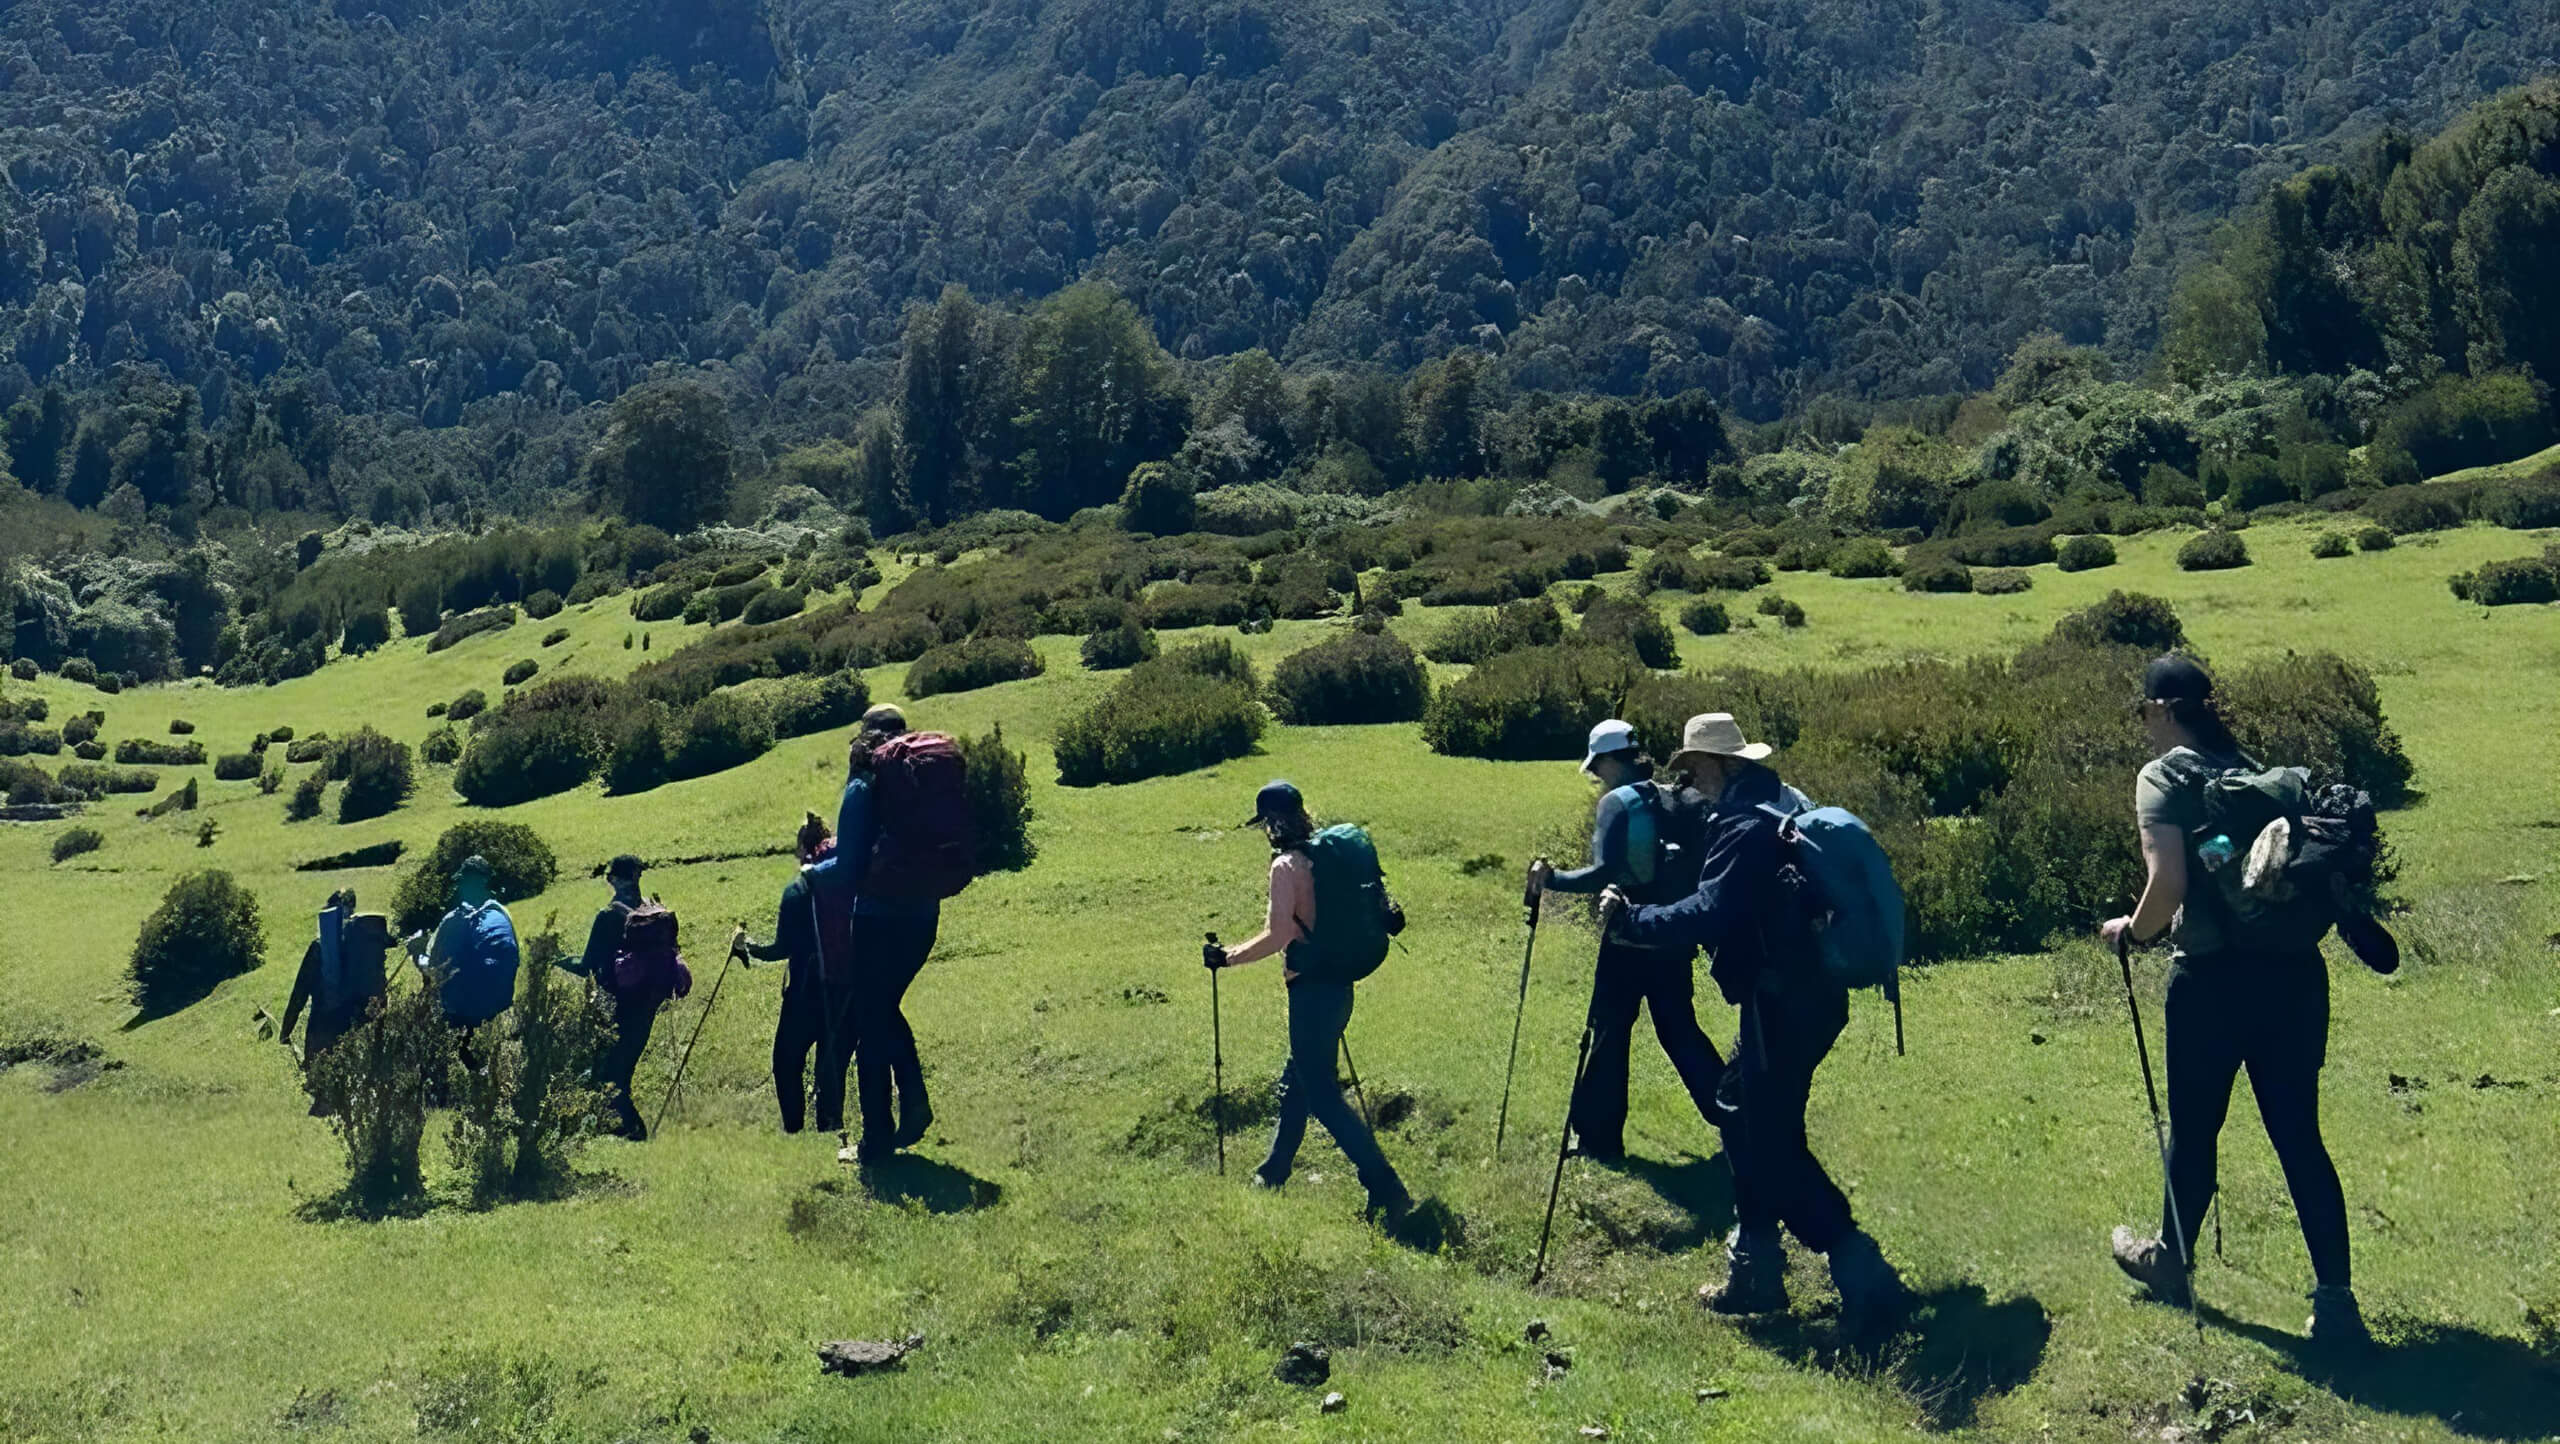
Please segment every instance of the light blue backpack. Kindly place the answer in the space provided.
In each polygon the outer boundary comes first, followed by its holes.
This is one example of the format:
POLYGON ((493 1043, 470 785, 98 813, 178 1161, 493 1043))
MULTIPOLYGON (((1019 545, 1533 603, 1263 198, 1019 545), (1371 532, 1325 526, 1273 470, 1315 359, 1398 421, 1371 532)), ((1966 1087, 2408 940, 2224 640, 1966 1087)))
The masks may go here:
POLYGON ((1865 822, 1839 807, 1818 806, 1799 812, 1763 806, 1780 823, 1782 847, 1809 886, 1812 921, 1826 975, 1845 989, 1880 988, 1894 1008, 1897 1053, 1904 1051, 1898 975, 1906 957, 1904 897, 1885 854, 1865 822))

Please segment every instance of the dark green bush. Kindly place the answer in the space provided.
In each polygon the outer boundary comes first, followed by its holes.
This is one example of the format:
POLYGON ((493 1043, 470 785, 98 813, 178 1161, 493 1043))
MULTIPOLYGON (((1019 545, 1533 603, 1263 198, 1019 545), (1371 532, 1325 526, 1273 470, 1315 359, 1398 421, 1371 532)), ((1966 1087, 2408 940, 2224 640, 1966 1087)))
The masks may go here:
POLYGON ((910 664, 903 689, 908 697, 917 699, 948 693, 967 691, 1038 676, 1045 669, 1041 657, 1027 643, 1009 638, 983 637, 929 650, 910 664))
POLYGON ((2367 497, 2359 508, 2370 521, 2398 536, 2456 528, 2463 523, 2462 511, 2447 487, 2413 484, 2385 488, 2367 497))
MULTIPOLYGON (((1554 645, 1565 635, 1561 616, 1550 599, 1539 597, 1504 603, 1491 612, 1463 617, 1447 625, 1427 643, 1423 653, 1433 661, 1473 665, 1499 654, 1524 647, 1554 645)), ((1597 605, 1597 597, 1585 606, 1597 605)))
POLYGON ((2245 542, 2237 533, 2219 528, 2199 533, 2181 546, 2176 557, 2177 565, 2185 571, 2206 571, 2238 568, 2250 564, 2245 542))
POLYGON ((771 582, 759 576, 751 580, 732 585, 719 585, 696 592, 687 601, 682 615, 687 623, 737 621, 760 594, 773 589, 771 582))
POLYGON ((1245 652, 1229 639, 1217 638, 1188 644, 1161 655, 1153 664, 1162 670, 1194 674, 1237 683, 1258 693, 1260 689, 1259 675, 1245 652))
POLYGON ((2117 560, 2116 548, 2111 538, 2101 535, 2087 534, 2072 537, 2061 545, 2056 556, 2057 566, 2063 572, 2080 572, 2114 565, 2117 560))
POLYGON ((582 577, 564 599, 564 604, 569 607, 579 607, 600 599, 617 594, 624 588, 620 579, 601 573, 590 573, 582 577))
POLYGON ((39 666, 32 658, 21 657, 13 660, 10 666, 11 675, 21 681, 36 681, 42 672, 39 666))
POLYGON ((2018 527, 1957 537, 1935 544, 1948 557, 1968 567, 2023 567, 2057 561, 2057 554, 2051 531, 2042 527, 2018 527))
POLYGON ((1789 629, 1802 628, 1806 623, 1806 614, 1801 605, 1789 599, 1772 594, 1762 598, 1757 607, 1759 614, 1775 618, 1784 627, 1789 629))
POLYGON ((126 685, 124 677, 118 674, 102 672, 97 678, 96 687, 100 692, 110 695, 119 695, 126 685))
POLYGON ((262 772, 263 758, 255 752, 218 755, 213 764, 213 775, 217 781, 253 780, 262 772))
POLYGON ((287 822, 304 821, 317 816, 321 808, 328 780, 326 769, 306 774, 288 798, 285 815, 287 822))
POLYGON ((2010 595, 2023 593, 2031 589, 2033 582, 2032 575, 2025 570, 2013 568, 1993 568, 1975 571, 1973 581, 1973 592, 1982 595, 2010 595))
POLYGON ((104 835, 96 828, 83 826, 73 828, 56 837, 51 845, 51 859, 56 865, 73 857, 96 851, 103 847, 104 835))
POLYGON ((115 794, 148 794, 157 791, 159 778, 156 772, 145 770, 128 771, 86 763, 74 763, 61 768, 59 779, 63 784, 94 798, 115 794))
POLYGON ((1026 755, 1006 745, 1000 725, 984 736, 956 738, 965 766, 965 782, 978 845, 977 868, 980 873, 1027 869, 1038 855, 1028 830, 1034 814, 1030 801, 1026 755))
POLYGON ((1291 654, 1274 669, 1269 692, 1273 712, 1284 722, 1296 725, 1350 725, 1413 721, 1422 715, 1430 693, 1427 669, 1404 642, 1389 633, 1369 634, 1353 631, 1291 654))
POLYGON ((1940 552, 1924 553, 1916 553, 1906 556, 1902 572, 1902 583, 1905 590, 1920 593, 1947 593, 1970 592, 1974 586, 1971 569, 1940 552))
POLYGON ((109 754, 104 744, 95 740, 77 743, 73 751, 80 758, 87 761, 102 761, 109 754))
POLYGON ((771 749, 775 738, 771 714, 754 700, 728 690, 703 698, 683 714, 677 734, 671 737, 668 746, 669 779, 680 780, 709 775, 755 760, 771 749))
POLYGON ((14 806, 66 803, 81 800, 81 794, 49 775, 37 764, 19 761, 0 762, 0 800, 14 806))
POLYGON ((750 625, 768 624, 799 614, 805 609, 806 592, 798 587, 776 587, 754 595, 743 610, 742 619, 750 625))
POLYGON ((2360 549, 2367 552, 2376 552, 2392 549, 2396 544, 2396 534, 2389 529, 2378 525, 2365 528, 2357 534, 2356 541, 2360 549))
POLYGON ((710 578, 710 585, 716 589, 743 585, 761 578, 771 564, 768 558, 750 558, 731 563, 723 567, 710 578))
POLYGON ((173 718, 168 725, 168 732, 173 735, 191 735, 195 730, 194 724, 189 720, 182 718, 173 718))
POLYGON ((287 745, 286 762, 296 765, 328 760, 332 750, 332 744, 325 733, 315 733, 287 745))
POLYGON ((534 620, 546 620, 558 614, 564 606, 563 598, 553 590, 539 590, 524 598, 523 608, 526 615, 534 620))
POLYGON ((764 695, 776 738, 799 737, 854 724, 869 706, 867 683, 860 673, 847 670, 816 677, 793 677, 773 684, 764 695))
POLYGON ((648 791, 671 780, 673 765, 669 737, 678 724, 674 710, 664 701, 646 698, 615 715, 603 772, 607 788, 618 795, 648 791))
POLYGON ((570 637, 571 633, 570 628, 562 627, 551 631, 542 638, 540 645, 547 648, 557 645, 570 637))
POLYGON ((296 731, 292 726, 286 725, 271 729, 266 735, 270 743, 290 743, 296 738, 296 731))
POLYGON ((1706 636, 1723 634, 1731 630, 1731 618, 1722 602, 1697 597, 1684 605, 1680 614, 1681 625, 1695 635, 1706 636))
POLYGON ((338 819, 342 825, 384 815, 399 807, 414 788, 414 776, 409 745, 389 738, 367 726, 339 742, 333 755, 331 772, 343 772, 345 784, 340 793, 338 819))
POLYGON ((476 736, 455 772, 454 789, 468 804, 485 807, 504 807, 573 789, 592 779, 603 760, 604 747, 592 717, 569 710, 539 710, 510 721, 495 721, 476 736))
POLYGON ((1205 626, 1234 626, 1244 621, 1250 611, 1245 591, 1230 586, 1169 583, 1153 588, 1145 597, 1141 608, 1147 626, 1157 629, 1176 629, 1205 626))
POLYGON ((510 687, 517 686, 531 679, 539 670, 539 663, 534 659, 526 658, 510 665, 502 676, 502 683, 510 687))
POLYGON ((2549 603, 2560 599, 2560 547, 2554 547, 2540 557, 2497 560, 2485 564, 2475 571, 2456 574, 2449 579, 2451 590, 2458 598, 2485 606, 2549 603))
POLYGON ((1636 658, 1618 649, 1560 645, 1520 649, 1491 658, 1454 683, 1437 691, 1424 714, 1422 729, 1429 746, 1442 754, 1513 760, 1579 758, 1589 726, 1616 710, 1619 701, 1646 672, 1636 658))
POLYGON ((420 759, 431 765, 443 766, 452 764, 459 760, 463 750, 462 738, 454 728, 448 725, 432 730, 419 746, 420 759))
POLYGON ((464 822, 446 830, 426 857, 402 877, 394 893, 392 912, 395 927, 404 934, 432 926, 458 902, 453 878, 463 859, 478 854, 491 864, 493 896, 511 904, 547 890, 557 878, 558 864, 552 851, 531 828, 519 824, 491 821, 464 822))
POLYGON ((1156 655, 1159 647, 1154 633, 1141 626, 1134 619, 1090 633, 1080 646, 1080 661, 1087 670, 1119 670, 1134 666, 1156 655))
POLYGON ((142 738, 127 738, 119 741, 115 750, 115 760, 121 765, 168 766, 201 766, 206 760, 206 750, 201 742, 191 741, 182 744, 164 743, 142 738))
POLYGON ((1675 637, 1651 603, 1608 596, 1593 603, 1585 612, 1577 637, 1586 643, 1627 648, 1648 668, 1671 669, 1680 666, 1675 637))
POLYGON ((2316 559, 2328 559, 2346 557, 2353 552, 2353 544, 2348 535, 2342 532, 2327 532, 2316 538, 2310 553, 2316 559))
POLYGON ((94 685, 98 680, 98 672, 93 663, 86 657, 75 656, 62 661, 58 674, 67 681, 94 685))
POLYGON ((436 630, 428 645, 429 653, 442 651, 472 636, 512 627, 516 621, 516 609, 512 606, 500 606, 454 616, 446 620, 436 630))
POLYGON ((2112 590, 2103 600, 2066 616, 2052 629, 2051 640, 2062 645, 2089 648, 2131 648, 2151 656, 2182 649, 2186 642, 2182 624, 2170 602, 2156 596, 2112 590))
POLYGON ((2395 732, 2384 719, 2377 686, 2367 669, 2325 651, 2281 656, 2239 668, 2219 678, 2217 694, 2233 731, 2250 754, 2272 765, 2303 765, 2319 780, 2343 780, 2370 793, 2379 806, 2390 807, 2405 801, 2414 768, 2395 732))
POLYGON ((341 651, 347 655, 360 655, 377 649, 390 641, 391 625, 389 611, 377 602, 350 610, 346 615, 340 641, 341 651))
POLYGON ((635 621, 646 623, 672 620, 682 616, 696 588, 694 583, 679 581, 652 588, 634 598, 631 610, 635 621))
POLYGON ((380 1214, 425 1195, 419 1152, 431 1107, 446 1094, 455 1061, 455 1032, 444 1021, 435 989, 417 987, 392 990, 368 1025, 350 1030, 336 1045, 313 1057, 309 1077, 315 1103, 329 1115, 331 1127, 345 1149, 349 1177, 342 1197, 360 1213, 380 1214))
POLYGON ((1856 537, 1842 541, 1830 550, 1827 560, 1830 574, 1843 578, 1878 578, 1894 575, 1899 566, 1891 550, 1881 539, 1873 537, 1856 537))
POLYGON ((448 720, 455 722, 467 721, 483 712, 488 705, 486 695, 481 689, 473 688, 459 695, 448 706, 445 714, 448 720))
POLYGON ((2488 524, 2508 529, 2533 530, 2560 526, 2560 478, 2547 476, 2531 480, 2500 482, 2483 487, 2477 494, 2472 509, 2475 516, 2488 524))
POLYGON ((1187 771, 1250 754, 1268 721, 1252 680, 1221 670, 1203 670, 1195 665, 1206 648, 1232 645, 1220 642, 1180 649, 1132 668, 1101 699, 1062 722, 1055 748, 1060 783, 1071 787, 1126 782, 1187 771))
POLYGON ((174 883, 142 925, 128 963, 130 1000, 146 1014, 163 1015, 200 999, 225 980, 256 969, 263 963, 265 940, 255 897, 226 872, 214 870, 189 874, 174 883))
POLYGON ((33 727, 14 719, 0 723, 0 756, 19 756, 33 754, 52 756, 59 753, 62 746, 62 734, 56 730, 33 727))

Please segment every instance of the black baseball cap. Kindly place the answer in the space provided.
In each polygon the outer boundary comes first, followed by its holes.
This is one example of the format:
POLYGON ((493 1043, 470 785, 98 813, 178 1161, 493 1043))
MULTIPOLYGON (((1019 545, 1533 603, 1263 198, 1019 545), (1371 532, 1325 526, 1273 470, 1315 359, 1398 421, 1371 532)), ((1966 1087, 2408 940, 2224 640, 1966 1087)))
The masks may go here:
POLYGON ((606 872, 608 879, 638 879, 646 865, 639 856, 626 853, 615 857, 609 862, 606 872))
POLYGON ((2153 701, 2204 701, 2213 695, 2213 684, 2208 672, 2191 658, 2175 653, 2161 656, 2148 665, 2143 679, 2143 698, 2153 701))
POLYGON ((1242 825, 1253 826, 1291 819, 1305 812, 1303 796, 1293 784, 1285 780, 1273 780, 1259 789, 1256 796, 1254 814, 1242 825))

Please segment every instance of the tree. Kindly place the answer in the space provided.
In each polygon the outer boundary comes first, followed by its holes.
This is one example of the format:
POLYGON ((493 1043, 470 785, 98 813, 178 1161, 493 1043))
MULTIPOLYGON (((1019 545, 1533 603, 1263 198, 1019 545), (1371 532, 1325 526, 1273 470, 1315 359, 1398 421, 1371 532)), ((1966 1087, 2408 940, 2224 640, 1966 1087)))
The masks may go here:
MULTIPOLYGON (((999 379, 994 348, 988 344, 983 311, 963 287, 947 286, 938 302, 909 312, 902 347, 896 459, 903 502, 938 524, 969 508, 983 492, 977 447, 986 401, 999 379)), ((883 519, 874 513, 875 531, 883 519)))
POLYGON ((1423 365, 1406 388, 1406 416, 1416 463, 1421 475, 1438 478, 1467 478, 1482 475, 1484 468, 1481 434, 1482 363, 1474 353, 1462 350, 1441 361, 1423 365))
POLYGON ((1730 456, 1731 447, 1721 412, 1708 393, 1693 387, 1669 398, 1647 402, 1641 410, 1641 424, 1652 453, 1653 474, 1667 482, 1693 481, 1702 477, 1709 466, 1730 456))
POLYGON ((1286 470, 1295 458, 1295 441, 1288 426, 1295 407, 1286 375, 1267 351, 1257 348, 1233 356, 1208 395, 1198 424, 1206 429, 1232 420, 1262 448, 1265 473, 1274 474, 1286 470))
POLYGON ((1195 516, 1193 481, 1179 467, 1163 462, 1146 462, 1135 468, 1120 499, 1124 525, 1128 530, 1163 535, 1177 535, 1192 530, 1195 516))
POLYGON ((1171 364, 1130 304, 1104 283, 1085 281, 1045 301, 1030 320, 1022 345, 1021 467, 1030 508, 1053 519, 1116 499, 1132 469, 1139 463, 1168 457, 1180 439, 1187 404, 1173 380, 1171 364))
POLYGON ((1591 446, 1594 470, 1609 493, 1624 492, 1636 478, 1650 468, 1651 449, 1638 428, 1635 412, 1623 401, 1608 398, 1593 405, 1591 446))
POLYGON ((686 380, 648 384, 625 394, 615 403, 604 441, 589 460, 590 482, 599 504, 631 520, 677 533, 724 516, 732 483, 733 449, 730 420, 725 402, 706 386, 686 380))

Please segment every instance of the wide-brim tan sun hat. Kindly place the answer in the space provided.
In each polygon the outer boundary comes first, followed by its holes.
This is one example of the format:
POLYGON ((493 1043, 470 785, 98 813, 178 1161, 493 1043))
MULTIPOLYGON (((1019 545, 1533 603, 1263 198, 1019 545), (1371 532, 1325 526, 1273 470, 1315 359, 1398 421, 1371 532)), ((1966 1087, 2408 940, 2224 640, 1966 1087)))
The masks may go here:
POLYGON ((1670 757, 1670 766, 1680 768, 1690 759, 1706 756, 1733 758, 1757 762, 1770 757, 1776 749, 1764 742, 1748 742, 1734 715, 1727 713, 1709 713, 1690 718, 1684 728, 1681 747, 1670 757))

